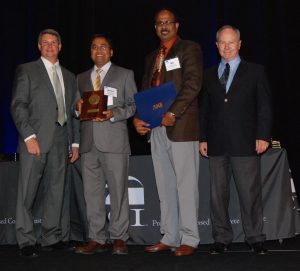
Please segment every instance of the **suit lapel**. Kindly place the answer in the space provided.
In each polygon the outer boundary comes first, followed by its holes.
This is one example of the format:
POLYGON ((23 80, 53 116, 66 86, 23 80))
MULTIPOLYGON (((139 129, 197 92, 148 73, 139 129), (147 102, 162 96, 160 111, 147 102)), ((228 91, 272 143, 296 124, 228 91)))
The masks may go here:
POLYGON ((69 85, 67 84, 68 80, 67 81, 66 69, 65 71, 64 67, 60 66, 61 68, 63 78, 63 82, 65 91, 65 103, 67 108, 68 103, 69 105, 70 99, 70 95, 71 91, 69 89, 69 85))
POLYGON ((88 70, 87 72, 83 73, 80 83, 83 84, 82 90, 80 90, 84 92, 87 91, 91 91, 95 90, 93 88, 93 84, 91 76, 93 69, 88 70))
POLYGON ((228 94, 235 90, 241 83, 242 78, 247 68, 246 62, 242 60, 241 61, 234 76, 231 84, 229 89, 228 90, 228 94))
POLYGON ((53 87, 47 71, 45 66, 41 59, 40 59, 38 60, 37 61, 38 69, 40 70, 40 74, 42 78, 42 79, 47 87, 51 95, 54 99, 56 103, 56 99, 54 89, 53 87))
MULTIPOLYGON (((180 38, 178 37, 171 48, 170 49, 167 56, 166 56, 165 60, 171 59, 177 57, 178 57, 177 52, 178 51, 177 47, 179 42, 180 42, 180 38)), ((161 79, 161 83, 168 81, 169 81, 169 79, 165 77, 167 77, 167 73, 165 65, 165 61, 162 66, 162 72, 161 79)), ((155 57, 154 60, 155 62, 155 57)), ((179 61, 180 63, 180 60, 179 61)))
POLYGON ((108 86, 110 81, 112 80, 112 78, 114 71, 114 64, 111 64, 111 65, 105 76, 104 80, 102 82, 101 87, 103 90, 104 86, 108 86))

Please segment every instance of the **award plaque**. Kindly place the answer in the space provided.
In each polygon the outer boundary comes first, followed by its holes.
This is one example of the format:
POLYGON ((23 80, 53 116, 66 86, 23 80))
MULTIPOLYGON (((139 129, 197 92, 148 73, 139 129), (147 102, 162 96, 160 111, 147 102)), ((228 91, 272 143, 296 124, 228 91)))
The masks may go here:
POLYGON ((105 117, 107 116, 103 115, 103 111, 107 111, 107 96, 105 95, 103 90, 98 90, 100 91, 91 91, 83 92, 82 98, 83 102, 80 117, 80 121, 92 120, 96 118, 107 118, 105 117))

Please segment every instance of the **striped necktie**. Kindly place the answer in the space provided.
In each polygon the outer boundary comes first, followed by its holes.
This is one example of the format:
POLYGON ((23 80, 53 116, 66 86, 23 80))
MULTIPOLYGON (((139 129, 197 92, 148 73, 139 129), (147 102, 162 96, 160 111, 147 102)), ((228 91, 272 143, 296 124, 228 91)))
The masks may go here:
POLYGON ((101 79, 100 74, 102 71, 99 67, 96 71, 96 76, 94 82, 94 89, 95 91, 99 91, 101 87, 101 79))

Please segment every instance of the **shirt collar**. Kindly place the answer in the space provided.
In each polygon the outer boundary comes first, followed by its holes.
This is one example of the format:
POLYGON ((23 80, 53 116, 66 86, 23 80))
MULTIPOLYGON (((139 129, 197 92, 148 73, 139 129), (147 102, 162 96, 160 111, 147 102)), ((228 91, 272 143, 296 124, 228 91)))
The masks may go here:
MULTIPOLYGON (((109 69, 112 64, 112 62, 110 61, 108 62, 103 66, 100 68, 102 71, 102 72, 106 73, 109 69)), ((99 68, 95 65, 94 65, 93 72, 97 72, 95 71, 99 68)))
POLYGON ((176 36, 167 42, 163 42, 162 41, 161 46, 165 46, 167 51, 172 47, 177 38, 177 36, 176 36))
POLYGON ((42 56, 41 55, 41 60, 42 60, 47 70, 52 69, 53 66, 55 66, 59 67, 59 60, 57 60, 57 62, 53 64, 54 63, 52 63, 47 59, 42 56))
POLYGON ((240 63, 241 59, 239 55, 235 57, 235 58, 228 62, 226 61, 222 58, 221 61, 221 65, 225 67, 226 63, 229 63, 230 67, 236 66, 240 63))

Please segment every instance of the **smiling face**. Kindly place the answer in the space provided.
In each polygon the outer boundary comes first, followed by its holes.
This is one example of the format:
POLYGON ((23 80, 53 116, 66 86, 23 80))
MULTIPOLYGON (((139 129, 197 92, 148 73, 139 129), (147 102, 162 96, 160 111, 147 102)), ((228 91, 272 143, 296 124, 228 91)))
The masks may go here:
POLYGON ((113 51, 110 46, 108 41, 105 38, 101 37, 97 37, 92 41, 91 48, 91 57, 93 61, 98 68, 100 68, 110 61, 111 58, 113 54, 113 51))
POLYGON ((217 43, 216 41, 216 43, 219 53, 223 59, 227 62, 231 61, 233 59, 237 56, 239 55, 239 51, 241 46, 241 41, 237 32, 230 28, 226 28, 222 30, 218 33, 217 43))
POLYGON ((167 10, 163 10, 158 13, 158 14, 156 18, 155 27, 157 36, 159 37, 162 42, 167 42, 176 37, 179 25, 179 23, 175 21, 175 17, 173 13, 167 10))
POLYGON ((55 64, 53 63, 57 62, 59 52, 60 52, 62 46, 60 42, 56 36, 51 34, 47 34, 49 33, 42 35, 39 40, 38 47, 41 53, 41 55, 52 63, 55 64))

